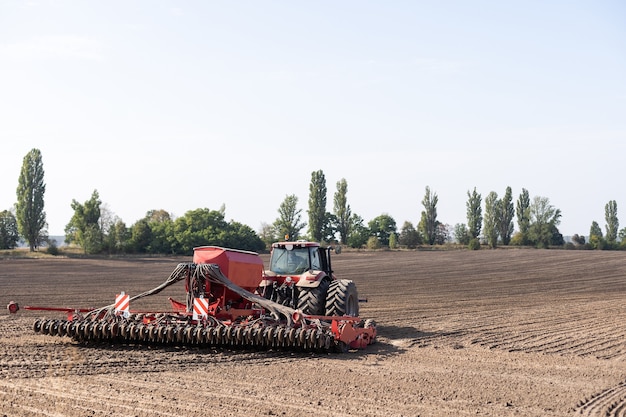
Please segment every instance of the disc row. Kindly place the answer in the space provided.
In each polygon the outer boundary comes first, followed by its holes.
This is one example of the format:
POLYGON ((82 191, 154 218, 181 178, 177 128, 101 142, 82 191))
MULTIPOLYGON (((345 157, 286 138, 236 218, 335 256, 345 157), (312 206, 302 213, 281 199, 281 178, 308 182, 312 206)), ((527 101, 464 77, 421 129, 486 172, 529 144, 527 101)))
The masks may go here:
POLYGON ((66 321, 68 320, 42 319, 35 321, 33 328, 35 332, 55 336, 67 336, 79 342, 95 342, 186 345, 206 347, 212 346, 221 347, 235 347, 257 349, 268 349, 272 348, 305 351, 343 351, 342 342, 337 342, 329 329, 310 326, 290 327, 283 324, 266 324, 256 323, 251 325, 237 324, 232 325, 174 324, 145 323, 125 320, 118 321, 82 320, 66 321))

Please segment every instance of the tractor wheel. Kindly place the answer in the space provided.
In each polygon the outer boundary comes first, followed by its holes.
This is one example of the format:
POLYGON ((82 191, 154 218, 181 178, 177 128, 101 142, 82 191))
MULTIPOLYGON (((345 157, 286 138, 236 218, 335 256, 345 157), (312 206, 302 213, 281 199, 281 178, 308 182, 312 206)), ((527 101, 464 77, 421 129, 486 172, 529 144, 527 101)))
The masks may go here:
POLYGON ((352 280, 336 280, 331 283, 327 293, 326 304, 326 316, 341 316, 346 315, 358 317, 359 311, 358 296, 356 286, 352 280))
POLYGON ((327 292, 329 287, 329 281, 323 279, 316 288, 303 287, 299 289, 300 291, 298 298, 297 309, 301 310, 304 314, 313 315, 324 315, 325 313, 327 292))

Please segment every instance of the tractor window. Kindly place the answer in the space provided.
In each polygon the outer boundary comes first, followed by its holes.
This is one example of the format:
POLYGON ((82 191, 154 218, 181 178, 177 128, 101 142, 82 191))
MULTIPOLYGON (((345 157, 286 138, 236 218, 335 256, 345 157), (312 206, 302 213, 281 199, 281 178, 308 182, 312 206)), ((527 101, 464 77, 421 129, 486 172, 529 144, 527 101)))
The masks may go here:
POLYGON ((321 264, 321 262, 319 254, 319 249, 316 247, 312 247, 308 249, 310 249, 311 259, 311 269, 314 270, 320 270, 322 269, 321 264))
POLYGON ((301 274, 309 269, 309 257, 308 248, 294 248, 293 250, 289 250, 282 248, 274 248, 272 254, 270 265, 270 270, 278 274, 285 275, 297 275, 301 274))

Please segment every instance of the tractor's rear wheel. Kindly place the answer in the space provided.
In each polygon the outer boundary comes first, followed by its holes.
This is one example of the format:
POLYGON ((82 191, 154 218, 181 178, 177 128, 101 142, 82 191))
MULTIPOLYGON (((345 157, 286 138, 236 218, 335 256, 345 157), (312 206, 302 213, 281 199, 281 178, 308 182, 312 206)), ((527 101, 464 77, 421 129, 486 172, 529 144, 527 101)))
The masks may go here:
POLYGON ((298 298, 297 309, 301 310, 304 314, 313 315, 324 315, 325 313, 327 292, 329 288, 329 280, 323 279, 316 288, 303 287, 299 288, 299 294, 298 298))
POLYGON ((352 280, 336 280, 331 283, 327 293, 325 311, 326 309, 326 315, 330 316, 341 315, 358 316, 359 312, 358 295, 356 286, 352 280))

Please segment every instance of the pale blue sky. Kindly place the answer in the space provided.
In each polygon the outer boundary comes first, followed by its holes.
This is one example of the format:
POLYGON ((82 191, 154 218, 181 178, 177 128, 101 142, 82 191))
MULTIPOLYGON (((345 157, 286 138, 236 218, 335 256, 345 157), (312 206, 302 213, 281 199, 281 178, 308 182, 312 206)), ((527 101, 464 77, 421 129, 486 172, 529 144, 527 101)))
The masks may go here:
POLYGON ((84 203, 96 188, 107 207, 130 226, 152 209, 164 209, 179 217, 193 208, 226 206, 226 216, 258 230, 263 222, 272 223, 286 194, 297 194, 305 220, 311 171, 324 170, 329 191, 327 209, 331 211, 336 181, 347 179, 350 208, 368 221, 384 212, 394 217, 399 228, 404 221, 419 222, 426 185, 439 195, 438 220, 452 225, 466 221, 467 191, 476 187, 484 199, 491 190, 501 195, 511 185, 516 200, 523 187, 533 196, 547 197, 563 214, 560 230, 564 234, 587 234, 594 219, 604 228, 604 205, 616 199, 623 228, 626 224, 626 192, 622 181, 626 139, 626 5, 620 1, 438 1, 314 1, 168 2, 0 1, 0 210, 12 208, 23 157, 34 147, 42 150, 47 188, 45 208, 51 234, 61 234, 73 213, 70 206, 72 198, 84 203))

